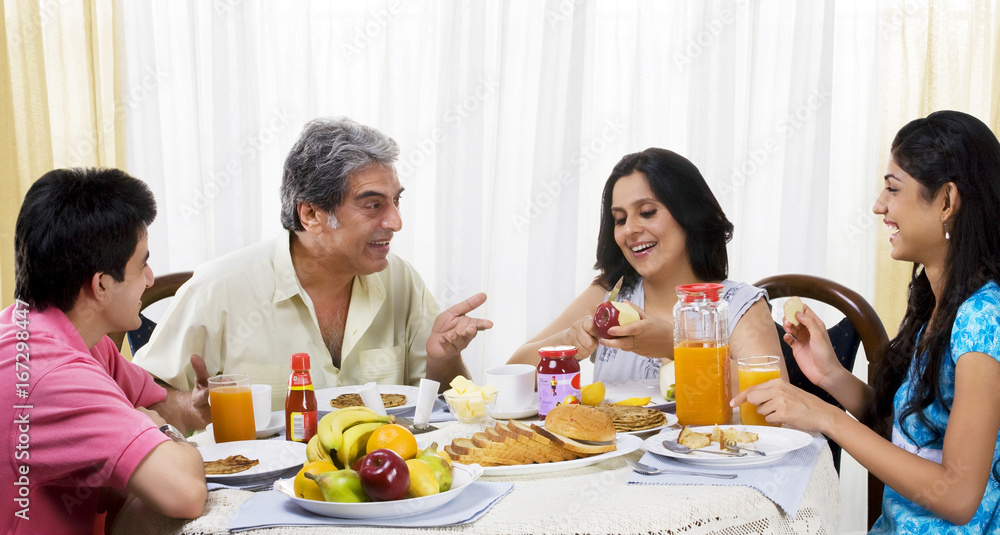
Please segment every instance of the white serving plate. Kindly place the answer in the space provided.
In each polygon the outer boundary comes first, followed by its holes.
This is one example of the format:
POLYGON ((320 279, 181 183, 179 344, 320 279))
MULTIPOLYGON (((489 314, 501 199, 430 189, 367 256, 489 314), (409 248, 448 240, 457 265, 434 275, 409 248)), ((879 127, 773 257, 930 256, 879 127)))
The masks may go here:
MULTIPOLYGON (((418 387, 403 385, 378 385, 379 394, 400 394, 406 396, 406 401, 404 405, 385 409, 388 414, 397 414, 415 407, 419 391, 418 387)), ((332 400, 341 395, 351 393, 359 393, 363 385, 326 388, 315 390, 318 410, 321 414, 335 410, 330 404, 332 400)))
POLYGON ((326 502, 299 498, 294 495, 294 478, 278 480, 274 485, 274 489, 283 494, 299 506, 311 512, 325 516, 343 518, 360 519, 397 517, 421 513, 443 506, 455 498, 470 484, 483 474, 483 468, 476 464, 468 465, 453 463, 453 481, 451 489, 445 492, 428 496, 393 501, 352 503, 326 502))
POLYGON ((628 454, 636 450, 642 445, 643 441, 638 437, 626 434, 616 434, 616 450, 602 454, 559 462, 518 465, 482 467, 485 476, 502 476, 536 474, 560 471, 591 465, 609 459, 628 454))
POLYGON ((227 484, 240 484, 270 477, 274 477, 296 466, 301 466, 306 456, 307 445, 303 443, 280 440, 254 440, 252 441, 239 441, 202 445, 197 447, 205 461, 210 461, 223 459, 231 455, 242 455, 250 459, 258 460, 259 464, 245 471, 232 474, 212 475, 206 475, 206 481, 227 484))
MULTIPOLYGON (((719 466, 736 466, 768 463, 778 459, 790 452, 809 445, 813 437, 806 433, 794 429, 764 426, 732 425, 718 426, 724 429, 732 428, 757 433, 760 438, 756 442, 740 444, 744 447, 764 452, 766 456, 759 456, 752 453, 740 457, 709 454, 701 451, 720 451, 719 443, 712 442, 710 446, 688 453, 679 453, 668 450, 661 444, 664 439, 677 440, 680 430, 666 430, 645 440, 644 446, 647 451, 691 464, 719 466)), ((711 433, 714 426, 689 427, 690 430, 702 433, 711 433)))

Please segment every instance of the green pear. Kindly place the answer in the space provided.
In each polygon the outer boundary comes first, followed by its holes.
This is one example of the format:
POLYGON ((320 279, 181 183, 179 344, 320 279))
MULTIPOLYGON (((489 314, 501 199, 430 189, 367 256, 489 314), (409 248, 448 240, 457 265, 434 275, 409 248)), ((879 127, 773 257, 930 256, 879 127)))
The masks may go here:
POLYGON ((357 472, 351 469, 331 471, 316 474, 306 473, 305 477, 314 480, 321 491, 326 502, 358 503, 367 501, 367 497, 362 488, 360 478, 357 472))
POLYGON ((437 443, 434 442, 425 449, 419 452, 415 458, 426 462, 430 465, 436 476, 439 484, 439 492, 444 492, 450 489, 453 481, 453 472, 450 463, 441 457, 437 452, 437 443))

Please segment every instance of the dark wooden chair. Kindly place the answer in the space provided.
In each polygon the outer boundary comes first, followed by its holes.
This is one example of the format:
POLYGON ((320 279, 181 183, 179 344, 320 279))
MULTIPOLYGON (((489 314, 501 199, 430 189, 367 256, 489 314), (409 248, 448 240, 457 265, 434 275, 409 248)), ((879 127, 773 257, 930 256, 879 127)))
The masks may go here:
MULTIPOLYGON (((799 274, 784 274, 768 277, 757 282, 755 286, 767 290, 770 299, 797 296, 831 305, 844 315, 845 319, 828 330, 842 363, 852 370, 858 346, 858 338, 863 346, 868 360, 868 383, 872 381, 889 341, 885 328, 873 307, 858 293, 834 281, 814 276, 799 274)), ((791 382, 832 402, 831 397, 806 379, 792 357, 790 348, 782 341, 791 382)), ((869 472, 868 481, 868 523, 869 529, 881 513, 882 482, 869 472)), ((783 330, 779 325, 779 332, 783 334, 783 330)))
MULTIPOLYGON (((152 304, 163 299, 171 297, 176 294, 177 290, 192 277, 193 271, 170 273, 155 277, 153 285, 145 289, 141 297, 142 304, 140 312, 152 304)), ((137 331, 110 333, 109 335, 115 343, 120 349, 127 334, 132 338, 143 337, 146 341, 156 323, 139 314, 143 321, 142 326, 137 331)), ((132 344, 134 349, 138 349, 141 345, 132 344)))

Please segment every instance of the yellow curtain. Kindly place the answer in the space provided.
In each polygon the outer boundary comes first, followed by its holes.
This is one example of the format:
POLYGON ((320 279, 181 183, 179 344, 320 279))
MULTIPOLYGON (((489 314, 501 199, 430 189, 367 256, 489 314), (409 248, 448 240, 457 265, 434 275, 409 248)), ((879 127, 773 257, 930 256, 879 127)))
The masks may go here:
POLYGON ((0 305, 7 307, 14 300, 14 228, 21 200, 34 180, 52 168, 76 166, 116 166, 115 139, 115 71, 111 0, 85 0, 74 2, 39 2, 31 0, 0 1, 0 53, 5 60, 0 65, 0 157, 6 166, 0 183, 0 305))
MULTIPOLYGON (((969 2, 893 3, 883 5, 880 14, 880 58, 878 64, 881 92, 878 122, 880 129, 879 161, 883 167, 873 171, 873 181, 884 173, 884 163, 888 161, 891 142, 896 132, 909 121, 942 109, 952 109, 967 112, 986 122, 1000 136, 1000 4, 997 0, 974 0, 969 2)), ((888 233, 883 231, 879 236, 877 251, 875 307, 892 338, 897 331, 906 307, 907 288, 913 264, 891 260, 888 233)))

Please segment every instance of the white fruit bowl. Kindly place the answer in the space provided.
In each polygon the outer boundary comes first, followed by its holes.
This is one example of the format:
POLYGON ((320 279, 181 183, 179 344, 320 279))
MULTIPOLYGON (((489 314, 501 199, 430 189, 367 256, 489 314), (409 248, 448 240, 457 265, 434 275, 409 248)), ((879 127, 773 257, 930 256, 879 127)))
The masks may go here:
POLYGON ((466 488, 483 474, 483 469, 477 464, 466 465, 453 462, 453 481, 451 489, 445 492, 423 497, 381 502, 347 503, 318 501, 295 497, 294 491, 294 478, 281 479, 275 482, 273 488, 285 495, 296 504, 309 511, 324 516, 356 519, 385 518, 403 516, 425 512, 443 506, 453 500, 466 488))

